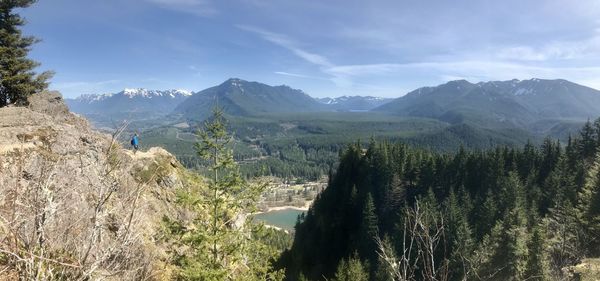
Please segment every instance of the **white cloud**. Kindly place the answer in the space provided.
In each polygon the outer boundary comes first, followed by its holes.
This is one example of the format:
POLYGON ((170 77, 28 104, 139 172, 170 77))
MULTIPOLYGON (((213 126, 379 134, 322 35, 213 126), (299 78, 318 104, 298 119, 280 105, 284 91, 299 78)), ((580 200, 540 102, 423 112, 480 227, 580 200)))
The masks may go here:
POLYGON ((72 98, 82 94, 97 93, 103 93, 107 92, 106 88, 111 88, 118 84, 122 82, 121 80, 108 80, 104 81, 78 81, 60 82, 52 83, 50 87, 57 90, 62 93, 66 97, 72 98))
POLYGON ((293 77, 310 79, 323 80, 328 80, 320 77, 318 77, 312 76, 300 74, 287 72, 281 71, 276 71, 273 73, 280 75, 293 77))
MULTIPOLYGON (((287 36, 250 26, 238 25, 238 28, 257 34, 263 39, 289 50, 304 61, 314 64, 323 73, 329 76, 329 80, 341 88, 364 87, 375 87, 372 85, 359 83, 362 81, 370 81, 370 78, 381 78, 385 76, 395 78, 413 77, 416 73, 429 77, 437 77, 443 81, 461 79, 466 79, 473 82, 495 80, 542 78, 553 79, 562 78, 600 89, 600 67, 592 66, 581 63, 576 65, 585 65, 575 67, 563 64, 547 63, 553 60, 569 60, 598 57, 598 52, 600 48, 600 37, 595 37, 578 42, 555 42, 538 49, 526 46, 502 48, 493 51, 494 55, 485 54, 468 59, 463 59, 457 56, 438 61, 434 60, 412 63, 337 64, 333 63, 326 57, 319 54, 301 49, 294 41, 287 36)), ((284 72, 274 72, 281 75, 308 78, 303 75, 284 72)))
POLYGON ((500 59, 521 60, 542 61, 548 58, 546 54, 537 51, 530 47, 524 46, 517 47, 511 47, 500 50, 497 55, 500 59))
POLYGON ((600 31, 596 31, 597 35, 582 40, 568 41, 558 41, 549 43, 537 48, 529 46, 520 46, 501 48, 497 48, 500 50, 491 50, 490 53, 496 53, 496 57, 500 59, 527 61, 540 61, 563 60, 588 59, 596 59, 600 58, 600 31))
POLYGON ((294 54, 306 61, 315 64, 319 66, 325 66, 327 67, 332 66, 332 63, 326 58, 322 56, 302 49, 298 47, 293 43, 291 39, 284 35, 267 31, 262 29, 250 26, 242 25, 237 25, 237 27, 243 30, 251 32, 257 34, 263 38, 263 39, 292 51, 294 54))
POLYGON ((181 12, 189 13, 194 14, 199 16, 208 17, 218 14, 218 11, 210 1, 204 0, 146 0, 146 1, 157 4, 165 8, 181 12))
POLYGON ((391 73, 398 71, 401 68, 406 68, 411 64, 400 64, 384 63, 382 64, 373 64, 351 65, 338 65, 334 66, 324 69, 324 71, 333 75, 361 76, 362 75, 371 75, 391 73))

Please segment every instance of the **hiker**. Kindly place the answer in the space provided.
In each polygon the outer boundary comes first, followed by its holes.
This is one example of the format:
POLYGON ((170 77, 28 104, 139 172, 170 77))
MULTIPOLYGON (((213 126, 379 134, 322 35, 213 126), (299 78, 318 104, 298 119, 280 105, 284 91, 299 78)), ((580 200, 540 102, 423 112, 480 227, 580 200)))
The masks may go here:
POLYGON ((139 142, 138 135, 139 134, 135 133, 131 140, 131 145, 133 146, 134 150, 134 154, 136 153, 139 148, 139 142))

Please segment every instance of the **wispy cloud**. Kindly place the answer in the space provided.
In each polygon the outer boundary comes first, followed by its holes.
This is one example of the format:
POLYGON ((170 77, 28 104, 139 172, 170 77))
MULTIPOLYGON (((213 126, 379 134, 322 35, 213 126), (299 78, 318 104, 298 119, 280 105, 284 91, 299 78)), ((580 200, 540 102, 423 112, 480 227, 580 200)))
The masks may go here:
MULTIPOLYGON (((313 64, 319 68, 321 72, 329 76, 329 80, 338 86, 346 88, 351 87, 354 83, 354 81, 348 77, 343 71, 336 71, 340 66, 334 65, 329 59, 322 55, 302 49, 298 45, 294 40, 285 35, 264 30, 260 28, 244 25, 237 25, 237 27, 243 30, 254 33, 258 35, 265 40, 275 44, 288 50, 298 57, 309 63, 313 64)), ((283 72, 277 72, 275 73, 282 75, 301 77, 307 78, 308 76, 283 72)), ((372 85, 364 85, 368 87, 372 85)))
POLYGON ((189 13, 200 16, 205 17, 210 17, 218 14, 218 10, 213 3, 207 0, 145 0, 147 1, 162 6, 162 7, 181 12, 189 13))
POLYGON ((122 81, 120 80, 107 80, 105 81, 90 82, 82 81, 68 82, 64 82, 52 83, 52 86, 69 89, 72 88, 91 87, 108 85, 112 84, 119 83, 122 81))
POLYGON ((500 59, 527 61, 542 61, 563 60, 586 59, 596 59, 600 58, 600 29, 597 29, 594 36, 580 40, 576 40, 566 41, 568 40, 556 41, 545 44, 540 47, 524 46, 518 46, 501 48, 491 51, 500 59))
MULTIPOLYGON (((595 49, 596 44, 600 39, 595 37, 578 43, 568 42, 557 42, 540 49, 536 49, 529 47, 517 47, 498 50, 496 55, 486 59, 468 59, 437 61, 430 61, 411 63, 396 63, 352 64, 336 64, 323 55, 302 49, 288 36, 245 25, 237 25, 242 29, 257 34, 264 39, 289 50, 298 57, 305 61, 313 64, 334 83, 340 87, 348 88, 353 86, 374 87, 373 85, 359 83, 356 81, 366 77, 380 77, 384 76, 399 77, 411 75, 415 73, 426 73, 431 76, 437 76, 440 80, 467 79, 474 81, 521 79, 528 79, 533 77, 544 78, 563 78, 595 87, 600 89, 600 67, 590 66, 575 67, 556 65, 543 65, 547 60, 569 59, 598 54, 595 49)), ((309 78, 307 75, 278 71, 277 74, 296 77, 309 78)))
POLYGON ((300 74, 287 72, 281 71, 276 71, 273 73, 280 75, 293 77, 310 79, 325 80, 329 80, 324 78, 300 74))
POLYGON ((119 80, 114 80, 96 81, 75 81, 61 82, 51 83, 50 87, 59 91, 66 97, 72 98, 78 96, 82 94, 97 93, 103 93, 107 92, 107 89, 112 88, 123 81, 119 80))
POLYGON ((304 50, 297 46, 297 44, 291 39, 288 36, 264 30, 256 27, 244 25, 235 25, 240 29, 251 32, 257 34, 263 38, 263 39, 280 46, 289 50, 299 57, 306 61, 322 67, 329 67, 334 65, 326 58, 318 54, 304 50))

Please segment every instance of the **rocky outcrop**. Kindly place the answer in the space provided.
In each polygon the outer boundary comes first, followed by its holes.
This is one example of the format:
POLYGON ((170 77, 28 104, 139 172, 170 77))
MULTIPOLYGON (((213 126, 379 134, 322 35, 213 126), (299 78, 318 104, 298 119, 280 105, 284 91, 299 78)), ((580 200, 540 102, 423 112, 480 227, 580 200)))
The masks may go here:
POLYGON ((600 280, 600 258, 589 258, 583 260, 577 265, 568 267, 564 269, 565 274, 569 280, 590 281, 596 281, 600 280))
POLYGON ((25 278, 42 274, 43 279, 60 276, 77 278, 126 280, 131 279, 160 279, 166 274, 162 262, 166 257, 166 249, 162 248, 159 241, 162 215, 179 211, 172 204, 175 191, 185 185, 186 172, 173 155, 160 148, 153 148, 145 152, 134 153, 121 147, 114 136, 100 133, 92 129, 86 120, 68 111, 59 92, 44 92, 33 96, 29 100, 29 107, 0 107, 0 263, 12 269, 0 274, 25 278))

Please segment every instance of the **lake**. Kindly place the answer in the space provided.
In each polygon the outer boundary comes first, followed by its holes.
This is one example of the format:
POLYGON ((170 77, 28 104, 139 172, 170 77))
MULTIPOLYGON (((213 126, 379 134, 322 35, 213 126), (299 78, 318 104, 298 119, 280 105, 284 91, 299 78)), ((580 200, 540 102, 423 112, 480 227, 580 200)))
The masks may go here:
POLYGON ((293 230, 298 216, 305 211, 293 209, 282 209, 284 210, 279 210, 262 213, 255 215, 256 220, 262 221, 266 224, 278 227, 287 230, 293 230))

